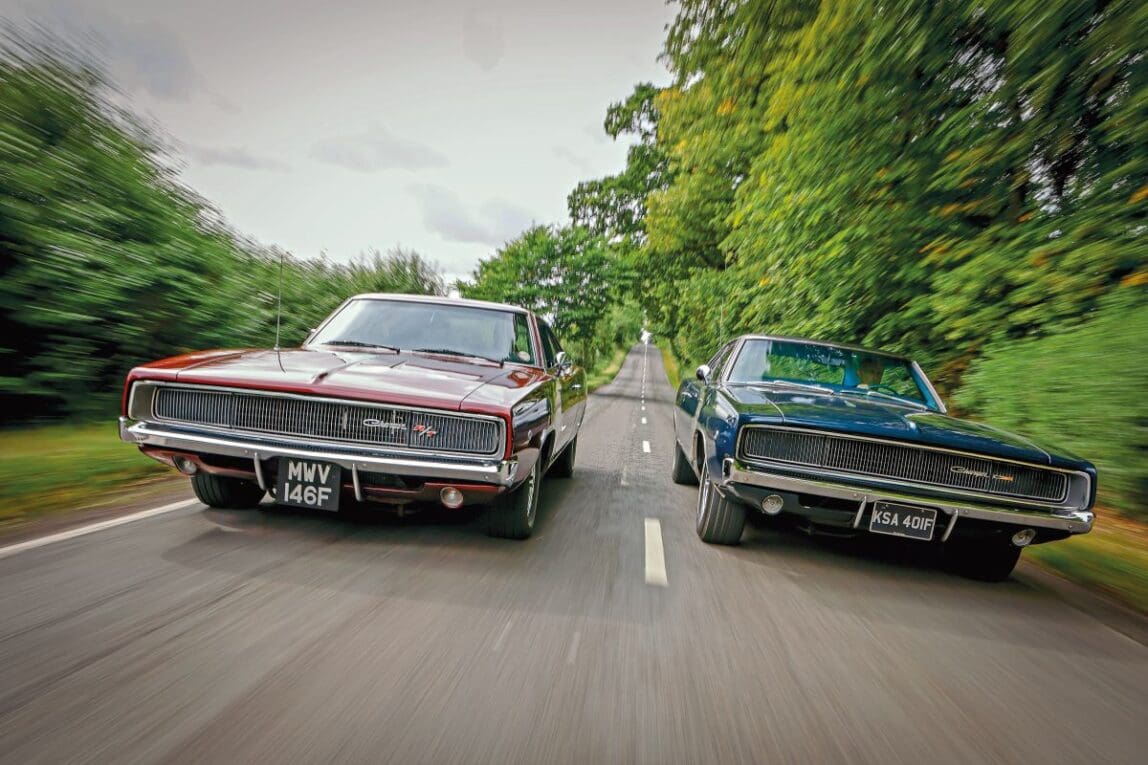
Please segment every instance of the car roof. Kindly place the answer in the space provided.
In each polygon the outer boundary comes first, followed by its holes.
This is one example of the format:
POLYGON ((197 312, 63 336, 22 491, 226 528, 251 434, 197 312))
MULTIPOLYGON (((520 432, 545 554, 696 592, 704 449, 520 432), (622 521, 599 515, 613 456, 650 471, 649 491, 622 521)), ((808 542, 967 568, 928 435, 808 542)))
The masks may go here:
POLYGON ((830 347, 857 352, 882 356, 904 361, 911 361, 910 357, 900 354, 853 345, 792 336, 761 334, 747 334, 738 336, 737 340, 776 340, 811 344, 830 347))
POLYGON ((364 293, 351 296, 349 300, 367 299, 372 300, 388 300, 437 304, 446 305, 458 305, 526 314, 530 312, 521 307, 508 304, 463 298, 456 298, 444 296, 391 293, 364 293))

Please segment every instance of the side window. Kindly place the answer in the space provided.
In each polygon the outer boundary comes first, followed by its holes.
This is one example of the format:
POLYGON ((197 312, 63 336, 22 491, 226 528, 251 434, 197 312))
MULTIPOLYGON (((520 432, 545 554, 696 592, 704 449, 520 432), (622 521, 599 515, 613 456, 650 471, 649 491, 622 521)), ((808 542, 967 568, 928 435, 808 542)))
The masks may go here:
POLYGON ((551 328, 544 321, 540 320, 538 322, 542 342, 544 357, 544 364, 546 368, 552 368, 556 362, 557 355, 561 348, 551 328))
POLYGON ((534 359, 528 321, 525 314, 514 314, 514 338, 511 359, 527 363, 533 363, 534 359))
POLYGON ((735 344, 731 342, 719 350, 710 360, 707 364, 715 378, 719 376, 724 366, 729 359, 730 355, 735 344))

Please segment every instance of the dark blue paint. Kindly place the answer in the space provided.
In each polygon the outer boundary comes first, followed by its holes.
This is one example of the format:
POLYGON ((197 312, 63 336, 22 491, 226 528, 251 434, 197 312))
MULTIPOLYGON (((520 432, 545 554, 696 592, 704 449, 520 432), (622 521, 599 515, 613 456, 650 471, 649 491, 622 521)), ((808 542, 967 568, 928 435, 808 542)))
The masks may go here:
POLYGON ((726 383, 715 380, 708 384, 695 379, 685 379, 679 387, 674 415, 676 436, 684 451, 692 457, 696 435, 700 434, 710 473, 718 476, 723 459, 734 456, 738 429, 749 424, 782 425, 897 441, 961 451, 1041 465, 1084 471, 1092 477, 1092 489, 1095 496, 1096 470, 1092 464, 1069 453, 981 423, 882 399, 726 383))

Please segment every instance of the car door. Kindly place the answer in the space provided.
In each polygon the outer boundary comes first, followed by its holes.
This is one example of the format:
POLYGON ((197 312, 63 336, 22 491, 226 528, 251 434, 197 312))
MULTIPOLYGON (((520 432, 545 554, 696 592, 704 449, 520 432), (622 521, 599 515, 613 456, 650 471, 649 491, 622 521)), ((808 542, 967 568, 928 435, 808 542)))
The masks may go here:
POLYGON ((576 435, 580 421, 580 405, 584 407, 585 398, 584 379, 575 365, 571 363, 558 363, 562 349, 554 332, 544 320, 539 319, 538 323, 543 349, 544 362, 547 370, 554 378, 556 383, 556 403, 554 415, 555 443, 551 455, 558 455, 576 435))
MULTIPOLYGON (((674 414, 675 435, 686 454, 691 453, 694 432, 699 415, 709 393, 709 386, 697 378, 695 374, 683 379, 678 392, 674 414)), ((716 381, 737 342, 730 342, 721 348, 706 364, 711 370, 710 379, 716 381)))

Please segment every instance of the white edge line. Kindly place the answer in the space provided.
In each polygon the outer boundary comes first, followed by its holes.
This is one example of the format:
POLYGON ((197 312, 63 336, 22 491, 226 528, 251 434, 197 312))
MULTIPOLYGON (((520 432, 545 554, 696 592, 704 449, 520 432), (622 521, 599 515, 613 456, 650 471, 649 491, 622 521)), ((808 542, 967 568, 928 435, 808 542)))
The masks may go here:
POLYGON ((664 556, 664 550, 659 519, 645 518, 645 580, 648 585, 668 586, 668 582, 664 556))
POLYGON ((124 516, 57 533, 0 548, 0 560, 27 550, 34 549, 86 535, 110 528, 130 523, 177 510, 197 503, 196 499, 189 499, 124 516))

